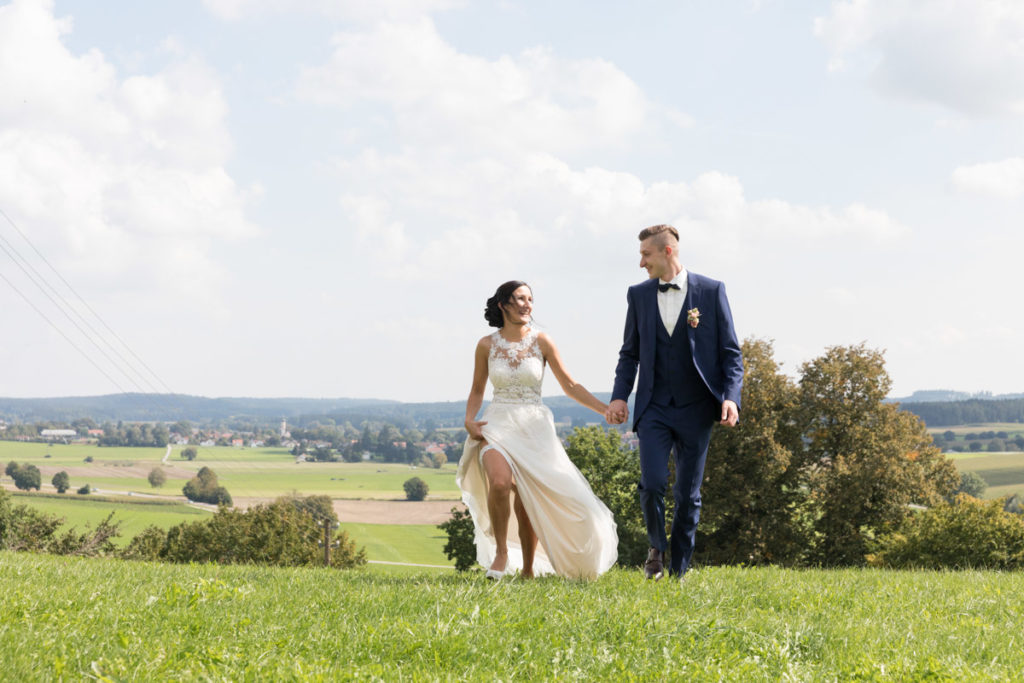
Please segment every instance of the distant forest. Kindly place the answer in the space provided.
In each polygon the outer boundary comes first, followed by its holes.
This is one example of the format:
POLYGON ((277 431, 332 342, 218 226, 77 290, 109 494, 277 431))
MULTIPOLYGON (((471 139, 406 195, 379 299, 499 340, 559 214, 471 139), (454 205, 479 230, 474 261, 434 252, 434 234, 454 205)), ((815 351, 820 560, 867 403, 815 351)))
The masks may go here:
MULTIPOLYGON (((413 403, 370 399, 248 398, 209 398, 176 394, 128 394, 88 397, 22 399, 0 398, 0 418, 12 422, 70 422, 84 417, 98 421, 153 422, 171 422, 186 420, 201 424, 237 420, 258 424, 271 424, 284 418, 291 424, 299 427, 327 418, 356 425, 366 422, 386 421, 401 428, 428 428, 462 427, 465 407, 464 401, 413 403)), ((1010 399, 976 399, 942 402, 902 402, 901 407, 920 416, 930 428, 972 423, 1009 422, 1024 423, 1024 398, 1010 399)), ((558 422, 581 424, 601 421, 600 416, 565 396, 544 398, 558 422)), ((606 401, 611 397, 606 393, 597 393, 598 397, 606 401)))
POLYGON ((936 427, 978 423, 1007 422, 1024 423, 1024 399, 989 400, 972 399, 963 401, 941 402, 927 402, 901 403, 902 408, 921 417, 929 427, 936 427))

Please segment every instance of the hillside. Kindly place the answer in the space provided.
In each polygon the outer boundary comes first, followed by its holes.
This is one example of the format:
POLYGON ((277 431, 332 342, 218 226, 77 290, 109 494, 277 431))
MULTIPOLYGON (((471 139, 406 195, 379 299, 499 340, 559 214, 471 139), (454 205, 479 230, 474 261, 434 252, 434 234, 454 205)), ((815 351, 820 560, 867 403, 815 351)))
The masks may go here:
POLYGON ((168 565, 0 552, 0 583, 16 589, 0 592, 0 647, 4 653, 4 678, 11 680, 625 680, 686 680, 774 681, 781 680, 1013 680, 1024 670, 1024 653, 1019 645, 1024 577, 1021 573, 699 568, 681 586, 673 581, 645 582, 638 571, 614 570, 593 583, 551 578, 486 582, 479 573, 369 568, 348 571, 205 565, 168 565))

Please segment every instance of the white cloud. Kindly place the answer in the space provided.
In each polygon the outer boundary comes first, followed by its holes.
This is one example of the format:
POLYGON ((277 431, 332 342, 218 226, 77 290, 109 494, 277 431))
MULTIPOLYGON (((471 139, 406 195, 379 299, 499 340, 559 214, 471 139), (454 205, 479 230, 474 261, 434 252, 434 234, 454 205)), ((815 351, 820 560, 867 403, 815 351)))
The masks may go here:
POLYGON ((256 229, 243 215, 249 192, 239 188, 224 168, 231 146, 225 123, 227 109, 217 77, 199 61, 185 57, 158 73, 121 79, 99 51, 93 50, 79 56, 69 52, 60 39, 72 29, 72 21, 53 17, 52 3, 41 0, 19 0, 0 8, 0 117, 0 204, 61 270, 115 286, 129 280, 142 292, 160 287, 211 301, 216 298, 216 286, 221 274, 213 251, 220 242, 252 235, 256 229))
POLYGON ((1024 158, 1015 157, 1000 161, 959 167, 952 173, 952 182, 959 191, 1007 199, 1013 199, 1024 195, 1024 158))
POLYGON ((436 11, 460 6, 465 3, 461 0, 375 0, 368 2, 361 0, 203 0, 203 4, 214 15, 227 20, 238 20, 246 17, 300 13, 321 15, 340 20, 367 21, 386 19, 401 19, 420 16, 436 11))
POLYGON ((325 65, 305 70, 298 92, 308 100, 347 109, 359 102, 387 107, 405 140, 431 144, 441 141, 460 146, 472 145, 504 151, 533 150, 556 153, 581 149, 621 148, 651 127, 687 124, 685 115, 660 110, 649 102, 638 86, 612 63, 599 59, 562 60, 548 48, 531 48, 514 57, 505 56, 492 60, 460 52, 444 41, 428 18, 413 22, 382 24, 370 32, 345 32, 335 35, 333 55, 325 65))
POLYGON ((831 14, 815 19, 814 32, 832 51, 831 69, 840 69, 871 61, 875 86, 893 94, 936 103, 970 115, 1024 114, 1024 5, 1017 0, 945 0, 941 2, 926 0, 841 0, 833 3, 831 14))

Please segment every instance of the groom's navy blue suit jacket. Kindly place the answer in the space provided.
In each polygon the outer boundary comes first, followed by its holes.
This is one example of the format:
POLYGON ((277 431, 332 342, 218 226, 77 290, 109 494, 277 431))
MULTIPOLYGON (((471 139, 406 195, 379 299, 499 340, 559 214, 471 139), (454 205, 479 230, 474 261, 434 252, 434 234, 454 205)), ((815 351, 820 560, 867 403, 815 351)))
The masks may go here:
MULTIPOLYGON (((686 297, 676 325, 676 335, 685 327, 693 360, 699 376, 718 402, 733 400, 739 408, 743 377, 742 357, 723 283, 688 271, 686 297), (699 324, 694 328, 687 322, 688 310, 699 309, 699 324)), ((650 402, 653 390, 657 325, 663 325, 657 304, 658 278, 653 278, 629 288, 627 295, 628 306, 623 341, 616 369, 612 400, 627 400, 639 369, 639 378, 633 416, 633 431, 650 402)))

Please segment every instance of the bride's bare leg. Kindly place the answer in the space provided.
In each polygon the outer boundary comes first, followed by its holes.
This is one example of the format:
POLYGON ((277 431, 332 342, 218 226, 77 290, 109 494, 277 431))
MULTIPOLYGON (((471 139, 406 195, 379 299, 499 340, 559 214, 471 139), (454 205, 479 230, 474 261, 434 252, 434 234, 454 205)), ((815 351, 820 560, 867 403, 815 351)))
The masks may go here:
POLYGON ((488 509, 497 547, 495 558, 490 568, 499 571, 505 571, 508 559, 507 537, 509 521, 511 513, 510 504, 510 494, 513 484, 513 475, 511 469, 502 454, 492 449, 488 449, 485 441, 483 447, 483 463, 488 482, 488 509))
POLYGON ((514 509, 516 514, 523 557, 523 566, 521 575, 526 578, 534 577, 533 564, 538 538, 533 528, 528 515, 517 491, 515 497, 514 509))

